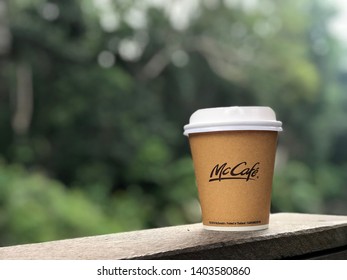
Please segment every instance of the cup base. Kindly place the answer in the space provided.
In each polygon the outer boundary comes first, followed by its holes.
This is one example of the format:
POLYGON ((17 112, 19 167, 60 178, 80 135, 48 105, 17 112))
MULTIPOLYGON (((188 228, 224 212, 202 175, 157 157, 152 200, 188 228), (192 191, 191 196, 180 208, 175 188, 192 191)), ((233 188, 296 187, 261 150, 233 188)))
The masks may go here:
POLYGON ((203 225, 203 227, 205 230, 218 231, 235 231, 233 232, 242 231, 252 231, 263 230, 268 229, 269 225, 270 224, 265 224, 263 225, 253 226, 235 227, 227 227, 211 226, 203 225))

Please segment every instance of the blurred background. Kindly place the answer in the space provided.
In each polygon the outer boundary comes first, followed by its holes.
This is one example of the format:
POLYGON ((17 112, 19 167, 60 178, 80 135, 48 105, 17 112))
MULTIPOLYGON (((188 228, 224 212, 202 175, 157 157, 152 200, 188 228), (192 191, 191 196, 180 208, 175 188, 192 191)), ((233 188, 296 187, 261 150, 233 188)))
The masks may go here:
POLYGON ((269 0, 141 0, 0 0, 0 246, 191 223, 200 221, 200 212, 191 157, 187 138, 183 136, 183 127, 195 110, 206 107, 259 105, 272 106, 285 128, 279 139, 273 190, 272 212, 293 211, 297 212, 347 215, 347 13, 342 1, 296 0, 291 1, 269 0))

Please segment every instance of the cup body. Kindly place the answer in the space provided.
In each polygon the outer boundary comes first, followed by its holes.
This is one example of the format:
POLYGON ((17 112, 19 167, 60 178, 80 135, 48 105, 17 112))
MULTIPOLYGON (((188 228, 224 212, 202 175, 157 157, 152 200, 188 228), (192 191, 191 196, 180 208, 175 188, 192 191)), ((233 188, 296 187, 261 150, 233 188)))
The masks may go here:
POLYGON ((190 135, 189 138, 202 213, 203 224, 206 229, 219 230, 253 230, 264 229, 268 227, 271 201, 271 193, 277 137, 278 132, 274 131, 223 131, 219 132, 199 133, 190 135))
POLYGON ((269 107, 228 107, 224 108, 215 108, 200 110, 193 114, 189 124, 185 126, 185 133, 189 138, 200 202, 202 213, 203 228, 211 230, 234 231, 258 230, 268 228, 271 202, 272 183, 277 142, 278 132, 282 130, 282 123, 276 120, 274 112, 269 107))

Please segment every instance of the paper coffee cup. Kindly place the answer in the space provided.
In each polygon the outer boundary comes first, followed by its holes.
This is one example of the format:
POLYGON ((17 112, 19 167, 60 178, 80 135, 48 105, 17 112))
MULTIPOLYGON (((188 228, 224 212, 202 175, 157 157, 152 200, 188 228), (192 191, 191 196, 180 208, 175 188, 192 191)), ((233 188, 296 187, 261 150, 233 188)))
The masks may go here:
POLYGON ((222 107, 218 108, 201 109, 192 114, 189 124, 184 127, 184 134, 189 137, 202 214, 203 227, 211 230, 237 231, 268 229, 271 200, 271 192, 278 132, 282 130, 282 123, 276 120, 275 112, 270 107, 222 107))

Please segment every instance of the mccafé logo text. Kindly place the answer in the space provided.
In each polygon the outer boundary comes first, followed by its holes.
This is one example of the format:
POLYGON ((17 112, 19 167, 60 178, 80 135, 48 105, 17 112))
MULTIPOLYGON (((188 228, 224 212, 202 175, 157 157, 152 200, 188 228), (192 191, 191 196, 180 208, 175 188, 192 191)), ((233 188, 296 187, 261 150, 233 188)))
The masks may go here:
POLYGON ((210 177, 209 182, 215 181, 228 180, 238 179, 247 181, 251 180, 255 180, 258 178, 257 173, 258 175, 260 163, 258 161, 254 164, 248 164, 248 163, 244 161, 239 163, 235 165, 230 165, 226 162, 222 164, 218 164, 214 166, 210 174, 210 177))

